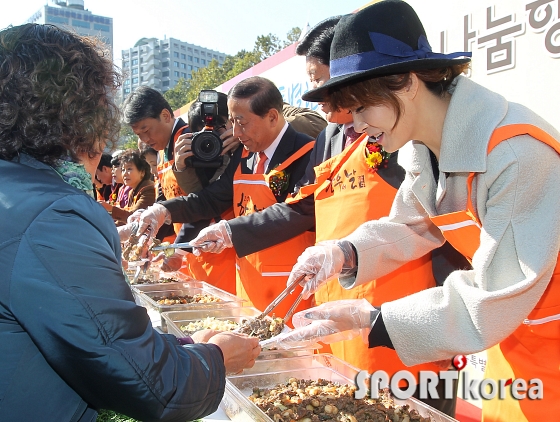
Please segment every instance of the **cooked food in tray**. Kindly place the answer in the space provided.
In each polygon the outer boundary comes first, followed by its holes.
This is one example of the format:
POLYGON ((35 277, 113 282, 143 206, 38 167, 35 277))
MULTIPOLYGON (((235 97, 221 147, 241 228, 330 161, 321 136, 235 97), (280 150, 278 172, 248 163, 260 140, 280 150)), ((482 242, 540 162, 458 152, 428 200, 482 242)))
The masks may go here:
POLYGON ((147 241, 145 235, 138 236, 133 234, 124 245, 122 253, 123 259, 130 262, 138 261, 147 255, 148 250, 153 247, 160 245, 161 241, 155 238, 151 239, 151 241, 147 241), (142 242, 139 242, 143 236, 142 242))
POLYGON ((260 341, 268 339, 281 333, 285 325, 283 319, 275 317, 273 315, 270 319, 265 317, 259 318, 260 317, 244 320, 238 331, 253 337, 258 337, 260 341))
POLYGON ((214 317, 206 317, 205 319, 199 320, 180 326, 181 330, 186 333, 190 335, 198 331, 205 329, 211 329, 219 331, 231 331, 237 329, 239 326, 239 324, 233 321, 225 319, 217 319, 214 317))
POLYGON ((257 337, 261 340, 270 338, 280 333, 284 327, 284 321, 280 318, 268 317, 263 319, 259 318, 243 319, 240 323, 227 319, 218 319, 214 317, 207 317, 207 318, 188 323, 180 326, 181 330, 187 334, 192 334, 197 331, 204 329, 212 329, 220 331, 231 331, 235 330, 253 337, 257 337))
POLYGON ((248 398, 275 422, 288 422, 292 421, 303 422, 335 421, 346 422, 375 422, 379 421, 402 422, 430 422, 430 418, 421 417, 416 410, 409 409, 408 405, 399 406, 395 404, 387 390, 380 392, 380 399, 367 398, 358 400, 354 398, 355 386, 351 385, 345 385, 321 379, 316 381, 291 378, 284 384, 279 384, 272 388, 253 388, 253 394, 248 398))
POLYGON ((177 282, 181 282, 185 281, 175 277, 167 277, 163 276, 165 277, 160 277, 158 281, 156 282, 161 283, 169 283, 177 282))
POLYGON ((171 294, 166 296, 157 296, 152 298, 157 304, 164 305, 189 304, 190 303, 211 303, 220 302, 223 300, 217 297, 207 294, 199 294, 192 295, 175 295, 171 294))

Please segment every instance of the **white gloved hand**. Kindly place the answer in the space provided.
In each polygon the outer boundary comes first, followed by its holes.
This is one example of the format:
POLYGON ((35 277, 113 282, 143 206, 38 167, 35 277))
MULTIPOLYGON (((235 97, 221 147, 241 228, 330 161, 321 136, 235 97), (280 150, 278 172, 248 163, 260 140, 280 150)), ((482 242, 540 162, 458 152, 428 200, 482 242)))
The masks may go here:
POLYGON ((117 227, 117 229, 121 243, 127 241, 132 233, 134 225, 133 223, 127 223, 127 224, 120 226, 117 227))
POLYGON ((314 320, 311 324, 297 328, 291 331, 282 333, 269 339, 260 342, 262 349, 280 349, 287 350, 297 348, 308 348, 312 347, 319 341, 328 344, 345 340, 350 340, 358 335, 351 331, 346 331, 340 332, 337 324, 329 320, 314 320))
POLYGON ((276 347, 282 349, 288 349, 297 347, 310 346, 315 342, 320 341, 327 344, 354 338, 361 334, 367 344, 367 337, 371 329, 372 321, 379 311, 364 299, 349 299, 324 303, 317 307, 298 312, 292 318, 294 330, 274 337, 260 343, 263 348, 276 347))
POLYGON ((297 328, 310 324, 316 320, 329 320, 336 324, 337 329, 340 331, 370 329, 372 322, 372 312, 378 312, 378 310, 365 299, 347 299, 328 302, 322 304, 316 307, 301 311, 295 314, 292 318, 293 325, 297 328))
POLYGON ((138 209, 132 213, 127 219, 127 222, 128 224, 133 223, 138 223, 139 220, 141 215, 145 210, 146 209, 138 209))
MULTIPOLYGON (((151 235, 155 236, 160 228, 164 224, 169 224, 172 222, 170 213, 168 209, 159 203, 155 203, 142 212, 138 218, 138 227, 137 234, 142 234, 146 232, 151 227, 151 235)), ((129 217, 133 217, 136 213, 132 215, 129 217)))
POLYGON ((201 252, 221 253, 224 249, 233 247, 230 228, 226 220, 221 220, 217 223, 209 226, 203 229, 199 232, 198 236, 189 242, 193 248, 193 254, 199 256, 201 252))
POLYGON ((308 247, 300 256, 295 264, 287 281, 287 285, 289 285, 302 276, 307 276, 300 283, 303 288, 303 298, 307 299, 329 280, 333 279, 339 276, 342 270, 345 259, 342 249, 333 241, 319 242, 316 246, 308 247))

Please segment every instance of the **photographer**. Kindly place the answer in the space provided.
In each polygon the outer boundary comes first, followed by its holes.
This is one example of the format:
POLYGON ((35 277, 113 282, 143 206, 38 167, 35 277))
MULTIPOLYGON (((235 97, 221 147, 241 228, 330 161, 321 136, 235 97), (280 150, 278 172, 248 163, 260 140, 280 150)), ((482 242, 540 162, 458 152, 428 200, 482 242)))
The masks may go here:
MULTIPOLYGON (((224 172, 231 159, 230 155, 239 145, 239 140, 233 137, 232 126, 228 119, 227 95, 214 91, 217 96, 216 108, 215 113, 209 117, 213 119, 213 130, 223 143, 221 147, 219 141, 210 146, 220 149, 223 147, 222 153, 206 167, 201 167, 204 163, 196 157, 191 148, 194 134, 202 131, 205 127, 205 115, 203 103, 199 101, 192 103, 188 113, 189 129, 193 131, 180 136, 175 144, 174 154, 175 158, 174 172, 182 173, 190 167, 194 167, 198 178, 203 186, 207 186, 217 180, 224 172), (214 162, 220 164, 217 168, 213 166, 214 162)), ((220 256, 210 253, 202 253, 197 256, 189 253, 184 256, 188 265, 181 270, 196 279, 203 280, 230 293, 235 294, 235 251, 230 249, 229 253, 220 256)), ((227 210, 222 216, 218 215, 211 220, 206 219, 191 223, 184 223, 177 237, 177 242, 187 242, 196 237, 201 230, 213 222, 234 217, 232 210, 227 210)), ((182 178, 178 174, 177 178, 180 186, 182 178)), ((218 154, 217 150, 213 151, 207 151, 214 155, 218 154)), ((166 263, 172 267, 172 262, 166 263)))
MULTIPOLYGON (((146 86, 141 86, 127 97, 122 107, 124 123, 129 125, 141 141, 158 152, 158 177, 156 201, 163 201, 202 190, 209 182, 216 171, 214 168, 208 169, 201 169, 185 165, 184 159, 189 157, 189 152, 186 148, 190 141, 191 135, 189 126, 180 118, 176 119, 169 104, 162 94, 155 90, 146 86), (175 166, 175 147, 178 143, 181 154, 179 169, 175 166)), ((157 232, 157 238, 168 241, 187 241, 193 238, 200 230, 208 225, 214 216, 210 216, 203 221, 199 221, 196 226, 187 226, 182 231, 182 224, 165 225, 157 232), (177 233, 181 235, 176 238, 177 233)), ((166 259, 165 265, 168 270, 178 269, 181 265, 182 256, 177 255, 166 259)), ((224 138, 222 154, 227 155, 231 149, 239 145, 239 141, 231 137, 224 138)), ((219 280, 205 277, 205 281, 217 285, 221 284, 219 280)), ((121 238, 126 237, 129 233, 122 231, 121 238)))
MULTIPOLYGON (((233 126, 233 136, 240 139, 245 148, 236 150, 226 170, 218 180, 200 192, 152 206, 141 214, 138 231, 142 234, 151 224, 155 229, 170 221, 193 222, 219 214, 233 207, 236 216, 249 214, 285 200, 305 171, 313 144, 312 138, 296 131, 287 123, 282 113, 283 103, 281 93, 270 80, 260 77, 251 77, 240 82, 231 89, 228 96, 228 110, 233 126), (271 183, 273 176, 278 183, 271 183)), ((305 232, 288 241, 260 252, 238 259, 239 271, 239 280, 236 291, 237 295, 249 300, 252 305, 263 310, 283 289, 286 279, 285 274, 294 265, 297 251, 314 243, 313 233, 305 232)), ((277 307, 277 315, 284 315, 290 305, 277 307)), ((305 308, 307 302, 301 305, 299 309, 305 308)))

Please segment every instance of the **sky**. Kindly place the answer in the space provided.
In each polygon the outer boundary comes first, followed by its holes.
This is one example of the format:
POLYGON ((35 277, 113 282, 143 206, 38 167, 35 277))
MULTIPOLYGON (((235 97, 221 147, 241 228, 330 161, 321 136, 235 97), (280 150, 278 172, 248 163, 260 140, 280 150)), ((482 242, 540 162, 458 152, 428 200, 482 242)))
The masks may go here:
MULTIPOLYGON (((216 50, 232 55, 243 49, 251 51, 258 36, 271 33, 284 41, 288 32, 294 27, 304 28, 307 23, 311 26, 331 16, 349 13, 367 4, 370 0, 284 0, 276 2, 271 1, 245 0, 84 0, 84 6, 94 14, 113 18, 114 55, 116 59, 121 58, 121 50, 130 48, 142 37, 163 39, 171 37, 203 47, 216 50)), ((0 29, 13 25, 20 25, 51 0, 0 0, 0 29)))

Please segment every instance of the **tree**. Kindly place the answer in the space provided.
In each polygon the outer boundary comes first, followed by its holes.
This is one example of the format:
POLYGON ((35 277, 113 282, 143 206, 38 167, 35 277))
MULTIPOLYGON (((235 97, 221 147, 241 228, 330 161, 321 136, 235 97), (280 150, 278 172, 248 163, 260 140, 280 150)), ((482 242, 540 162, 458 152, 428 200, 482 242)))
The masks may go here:
POLYGON ((293 27, 287 34, 287 39, 284 43, 284 48, 298 41, 298 40, 301 35, 302 30, 298 27, 293 27))
POLYGON ((163 95, 170 105, 173 110, 178 109, 183 106, 188 102, 187 98, 191 89, 189 82, 182 78, 181 78, 175 86, 164 93, 163 95))
POLYGON ((259 53, 254 52, 256 51, 249 52, 242 50, 236 55, 231 67, 225 74, 225 77, 222 83, 233 78, 241 73, 257 64, 261 61, 259 57, 259 53))
POLYGON ((192 72, 192 78, 188 82, 181 78, 175 87, 167 91, 164 96, 170 104, 173 109, 177 110, 190 102, 196 100, 200 91, 204 89, 212 89, 231 79, 281 50, 299 39, 301 32, 301 28, 295 27, 287 33, 287 40, 282 42, 278 37, 272 34, 258 36, 252 51, 241 50, 234 56, 226 56, 221 67, 216 60, 212 60, 207 67, 192 72))
POLYGON ((187 98, 187 102, 195 100, 198 98, 198 93, 204 89, 212 89, 227 80, 224 72, 224 68, 219 66, 218 62, 214 58, 207 67, 201 68, 197 71, 192 73, 192 77, 187 98))
POLYGON ((121 124, 121 128, 119 134, 119 140, 117 144, 118 149, 130 149, 128 148, 137 149, 137 136, 132 130, 130 126, 126 124, 121 124))
POLYGON ((258 36, 254 48, 254 52, 257 53, 259 61, 261 61, 273 55, 282 49, 282 44, 278 38, 278 37, 270 33, 265 36, 258 36))

